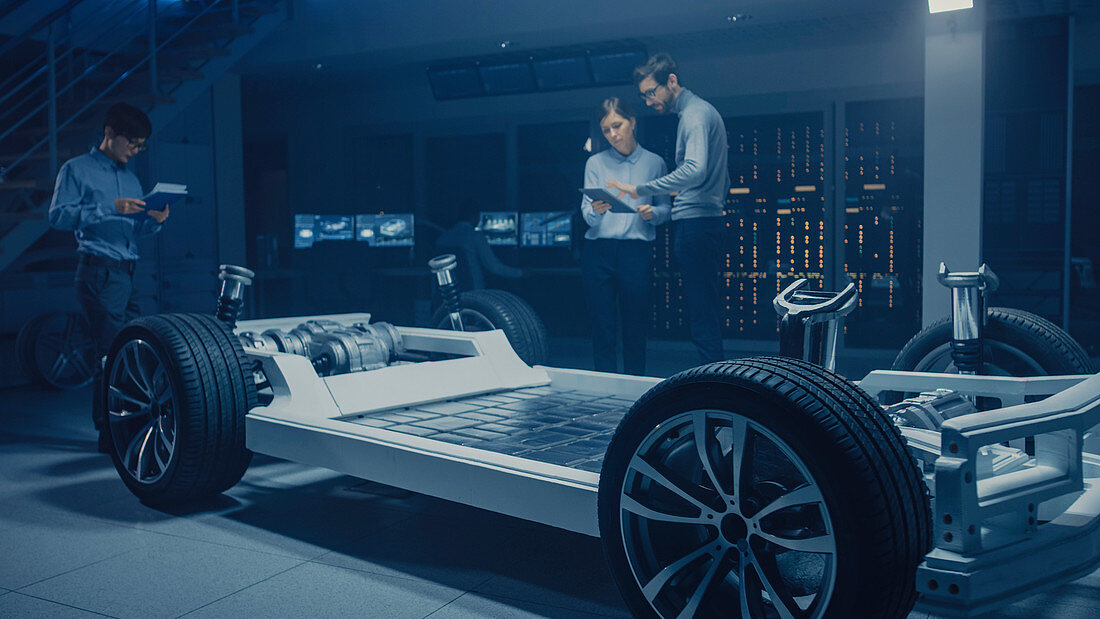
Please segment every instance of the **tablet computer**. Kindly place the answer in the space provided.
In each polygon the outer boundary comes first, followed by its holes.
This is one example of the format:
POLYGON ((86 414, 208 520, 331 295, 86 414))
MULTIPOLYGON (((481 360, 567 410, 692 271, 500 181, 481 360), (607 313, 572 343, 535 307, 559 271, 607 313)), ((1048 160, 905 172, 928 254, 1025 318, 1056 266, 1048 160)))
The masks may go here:
POLYGON ((635 209, 618 199, 619 190, 611 190, 604 188, 580 188, 579 191, 590 198, 593 201, 603 201, 609 203, 611 206, 610 212, 631 214, 636 213, 635 209))

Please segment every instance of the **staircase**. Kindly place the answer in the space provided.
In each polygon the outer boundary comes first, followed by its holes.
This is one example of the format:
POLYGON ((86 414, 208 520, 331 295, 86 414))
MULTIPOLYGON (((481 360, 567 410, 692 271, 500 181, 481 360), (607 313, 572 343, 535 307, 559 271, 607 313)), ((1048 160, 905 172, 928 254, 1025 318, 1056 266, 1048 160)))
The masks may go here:
MULTIPOLYGON (((152 0, 70 0, 25 31, 0 42, 0 271, 4 270, 48 230, 46 216, 57 171, 63 161, 83 153, 102 138, 102 120, 107 107, 121 100, 146 110, 156 132, 212 86, 239 59, 287 18, 289 0, 186 0, 169 2, 152 0)), ((9 16, 20 0, 0 4, 0 21, 9 16)))

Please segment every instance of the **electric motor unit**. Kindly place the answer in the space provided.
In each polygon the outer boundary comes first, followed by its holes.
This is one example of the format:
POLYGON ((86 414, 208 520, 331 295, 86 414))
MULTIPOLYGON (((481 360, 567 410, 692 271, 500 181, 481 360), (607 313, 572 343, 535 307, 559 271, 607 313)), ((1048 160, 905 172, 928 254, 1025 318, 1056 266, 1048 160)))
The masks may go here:
POLYGON ((282 352, 308 357, 319 375, 328 376, 376 369, 387 366, 405 352, 403 337, 393 325, 383 322, 371 324, 361 322, 348 326, 329 320, 311 320, 302 323, 288 332, 277 329, 269 329, 260 334, 253 332, 243 332, 238 336, 243 346, 247 348, 282 352))
POLYGON ((946 389, 938 389, 934 391, 924 392, 892 405, 884 407, 885 411, 898 427, 912 427, 929 430, 938 431, 945 420, 978 411, 975 405, 960 393, 946 389))

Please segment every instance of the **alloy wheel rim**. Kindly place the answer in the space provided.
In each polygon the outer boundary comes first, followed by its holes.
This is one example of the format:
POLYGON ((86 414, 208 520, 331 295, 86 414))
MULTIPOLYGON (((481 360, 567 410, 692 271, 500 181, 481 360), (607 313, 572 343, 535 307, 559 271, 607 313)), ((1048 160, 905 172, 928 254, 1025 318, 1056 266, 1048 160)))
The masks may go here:
POLYGON ((90 384, 95 374, 95 346, 81 315, 70 312, 61 312, 51 315, 44 321, 38 331, 34 344, 33 359, 43 379, 52 386, 61 389, 77 389, 90 384))
MULTIPOLYGON (((1036 359, 1019 348, 996 340, 986 339, 984 343, 985 349, 983 353, 982 374, 992 376, 1041 376, 1049 374, 1036 359)), ((919 360, 913 371, 927 372, 959 373, 951 356, 951 343, 945 343, 935 348, 919 360)))
POLYGON ((620 531, 627 562, 639 591, 657 615, 687 617, 716 604, 726 613, 735 606, 743 617, 822 617, 835 587, 837 547, 830 516, 820 488, 801 459, 782 439, 755 421, 728 411, 701 409, 678 414, 650 431, 631 457, 620 494, 620 531))
MULTIPOLYGON (((460 314, 464 330, 476 332, 493 330, 497 328, 493 324, 491 320, 482 313, 472 309, 466 308, 460 308, 460 314)), ((439 324, 437 328, 446 330, 450 330, 451 326, 449 315, 446 315, 439 324)))
POLYGON ((177 401, 166 366, 157 351, 147 342, 137 339, 126 342, 119 350, 110 369, 107 393, 107 417, 116 455, 129 476, 139 483, 148 484, 156 483, 165 475, 175 456, 178 427, 177 401))

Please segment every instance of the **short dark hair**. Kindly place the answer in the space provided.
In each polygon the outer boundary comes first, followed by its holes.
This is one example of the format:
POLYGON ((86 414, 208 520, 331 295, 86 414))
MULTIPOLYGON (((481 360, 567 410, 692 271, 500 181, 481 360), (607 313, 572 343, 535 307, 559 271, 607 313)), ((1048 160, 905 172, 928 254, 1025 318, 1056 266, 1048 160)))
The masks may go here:
POLYGON ((676 63, 668 53, 660 52, 650 57, 647 62, 635 68, 633 75, 635 85, 638 85, 648 77, 652 76, 659 85, 667 83, 670 74, 675 74, 679 77, 678 68, 676 63))
POLYGON ((617 97, 611 97, 604 100, 600 108, 597 123, 601 122, 605 118, 610 114, 614 113, 628 120, 634 119, 635 117, 626 101, 622 100, 617 97))
POLYGON ((118 135, 131 139, 146 139, 150 137, 152 132, 152 123, 146 114, 138 108, 125 103, 120 102, 114 104, 107 110, 104 122, 104 128, 109 127, 118 135))

